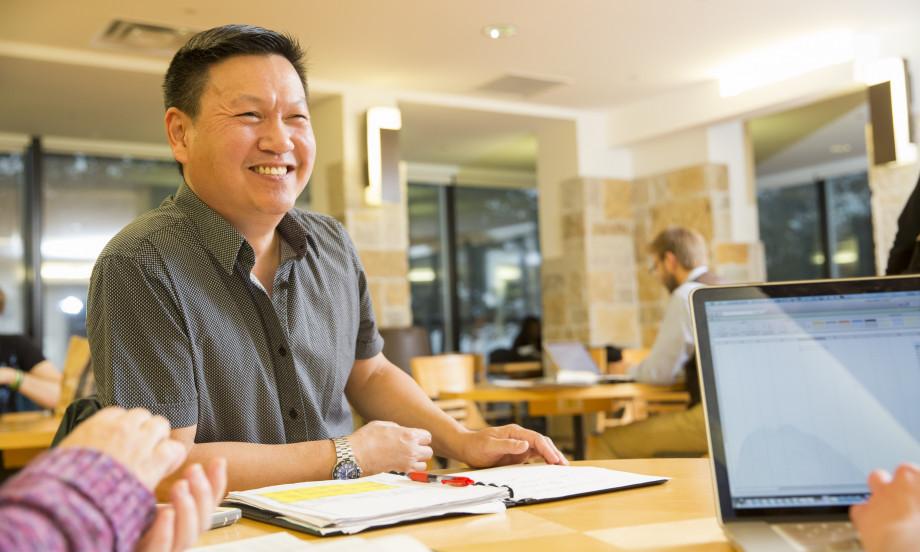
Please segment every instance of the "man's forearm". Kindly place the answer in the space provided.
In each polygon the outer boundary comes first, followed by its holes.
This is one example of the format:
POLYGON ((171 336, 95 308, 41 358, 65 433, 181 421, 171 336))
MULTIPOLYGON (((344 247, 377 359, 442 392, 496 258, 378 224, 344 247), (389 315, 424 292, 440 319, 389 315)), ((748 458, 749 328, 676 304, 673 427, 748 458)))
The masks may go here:
MULTIPOLYGON (((205 464, 212 458, 222 457, 227 459, 228 491, 244 490, 274 485, 305 481, 330 479, 335 460, 334 446, 330 440, 275 445, 239 442, 218 442, 193 444, 184 465, 198 463, 205 464)), ((169 489, 173 482, 181 476, 184 466, 158 485, 156 495, 162 501, 168 497, 169 489)))
POLYGON ((385 365, 374 371, 366 380, 350 383, 346 391, 352 405, 366 420, 384 420, 394 422, 402 426, 426 429, 432 434, 432 448, 437 455, 456 459, 463 460, 463 451, 458 438, 469 431, 437 407, 411 377, 387 360, 385 365))
POLYGON ((23 373, 23 380, 19 389, 20 393, 41 406, 47 408, 54 408, 56 405, 60 396, 61 381, 46 380, 28 373, 23 373))

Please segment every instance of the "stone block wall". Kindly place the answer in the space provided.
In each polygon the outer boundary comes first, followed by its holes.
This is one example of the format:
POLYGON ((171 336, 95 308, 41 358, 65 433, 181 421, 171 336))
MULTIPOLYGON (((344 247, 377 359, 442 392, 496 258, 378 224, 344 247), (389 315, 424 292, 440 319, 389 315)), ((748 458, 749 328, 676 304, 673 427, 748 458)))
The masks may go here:
POLYGON ((731 241, 731 216, 729 198, 727 169, 724 165, 702 164, 636 180, 633 186, 633 204, 635 225, 634 244, 640 330, 642 347, 649 347, 653 344, 668 298, 667 292, 655 276, 649 273, 648 244, 656 234, 669 226, 686 226, 701 233, 709 246, 711 268, 727 282, 763 281, 765 274, 763 243, 737 243, 731 241))
POLYGON ((544 339, 548 341, 573 340, 592 345, 613 344, 635 346, 639 343, 637 298, 638 290, 635 280, 633 241, 634 223, 631 197, 632 185, 629 181, 585 178, 576 178, 562 184, 561 204, 563 256, 553 259, 544 259, 542 274, 544 321, 544 339))
POLYGON ((344 224, 357 250, 366 274, 378 327, 403 327, 412 325, 410 287, 408 277, 408 247, 409 249, 407 187, 405 165, 400 166, 401 195, 399 203, 385 203, 380 206, 372 206, 357 200, 349 200, 346 196, 346 176, 340 163, 329 167, 327 177, 330 187, 328 194, 330 214, 344 224))
POLYGON ((871 167, 869 171, 869 183, 871 194, 871 209, 875 249, 877 274, 883 274, 887 263, 887 258, 897 231, 897 220, 917 182, 920 164, 912 164, 903 166, 887 167, 871 167))

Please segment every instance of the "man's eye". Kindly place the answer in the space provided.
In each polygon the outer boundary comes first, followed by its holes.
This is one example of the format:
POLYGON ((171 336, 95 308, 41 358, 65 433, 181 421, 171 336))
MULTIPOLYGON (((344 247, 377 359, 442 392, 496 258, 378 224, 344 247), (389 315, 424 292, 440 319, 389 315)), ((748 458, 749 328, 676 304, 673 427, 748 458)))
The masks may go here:
POLYGON ((258 118, 258 114, 254 112, 245 112, 237 115, 237 117, 245 117, 258 118))

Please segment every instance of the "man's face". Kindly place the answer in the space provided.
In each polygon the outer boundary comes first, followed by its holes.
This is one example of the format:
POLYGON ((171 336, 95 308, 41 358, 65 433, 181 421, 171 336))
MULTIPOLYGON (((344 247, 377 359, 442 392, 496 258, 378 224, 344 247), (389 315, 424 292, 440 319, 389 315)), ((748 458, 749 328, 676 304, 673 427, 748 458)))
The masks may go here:
POLYGON ((240 225, 261 220, 270 221, 279 217, 289 210, 309 180, 315 162, 315 142, 303 85, 290 62, 278 55, 247 55, 229 58, 210 67, 207 82, 200 99, 199 113, 194 120, 181 116, 187 126, 184 143, 173 147, 176 157, 184 165, 185 177, 190 186, 203 201, 233 223, 240 225))
POLYGON ((673 293, 676 288, 680 285, 675 273, 676 261, 672 254, 666 253, 663 257, 658 257, 653 254, 651 261, 652 262, 651 271, 667 289, 669 293, 673 293))

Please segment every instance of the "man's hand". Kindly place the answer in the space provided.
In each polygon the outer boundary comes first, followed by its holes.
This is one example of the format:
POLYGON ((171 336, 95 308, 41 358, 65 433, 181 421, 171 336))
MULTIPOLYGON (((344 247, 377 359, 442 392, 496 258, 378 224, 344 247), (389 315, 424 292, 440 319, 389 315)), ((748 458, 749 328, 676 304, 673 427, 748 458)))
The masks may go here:
POLYGON ((533 458, 542 458, 546 463, 567 465, 568 462, 549 437, 514 424, 487 428, 478 431, 468 433, 463 436, 464 442, 462 448, 464 456, 460 459, 472 467, 479 468, 522 463, 533 458))
POLYGON ((347 438, 364 476, 387 471, 425 471, 426 461, 432 457, 431 434, 423 429, 407 428, 388 421, 373 421, 363 426, 347 438))
POLYGON ((896 470, 893 480, 887 472, 880 470, 875 471, 869 476, 868 483, 871 495, 866 503, 851 507, 850 512, 851 519, 860 536, 864 549, 868 552, 884 551, 893 552, 916 550, 920 537, 920 468, 911 464, 903 464, 896 470))
POLYGON ((78 426, 60 444, 60 448, 75 447, 83 447, 97 450, 109 456, 121 464, 140 480, 148 489, 153 490, 160 480, 177 469, 186 457, 186 449, 182 444, 169 438, 170 432, 170 423, 162 416, 152 416, 147 410, 140 408, 126 410, 116 407, 109 407, 100 411, 78 426))

